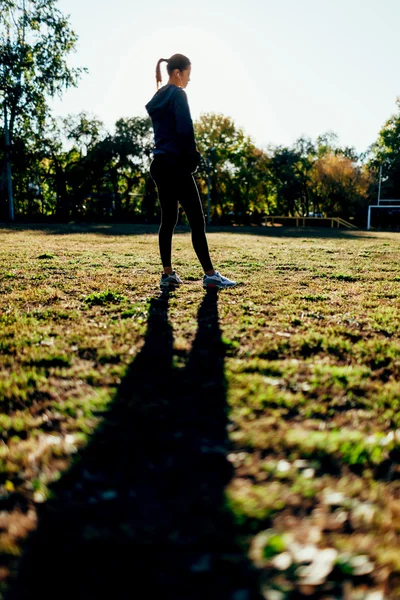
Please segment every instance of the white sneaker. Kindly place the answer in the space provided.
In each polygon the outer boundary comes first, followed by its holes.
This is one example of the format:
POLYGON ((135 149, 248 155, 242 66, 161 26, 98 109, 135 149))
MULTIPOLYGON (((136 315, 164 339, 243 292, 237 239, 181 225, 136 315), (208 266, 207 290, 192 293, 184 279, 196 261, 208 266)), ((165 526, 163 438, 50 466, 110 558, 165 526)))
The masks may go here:
POLYGON ((214 287, 221 288, 232 287, 238 284, 236 281, 229 280, 228 278, 224 277, 217 271, 212 275, 204 275, 203 282, 203 288, 210 288, 214 287))
POLYGON ((160 283, 160 287, 175 287, 181 285, 183 282, 177 274, 178 273, 174 272, 170 275, 164 274, 161 275, 160 283))

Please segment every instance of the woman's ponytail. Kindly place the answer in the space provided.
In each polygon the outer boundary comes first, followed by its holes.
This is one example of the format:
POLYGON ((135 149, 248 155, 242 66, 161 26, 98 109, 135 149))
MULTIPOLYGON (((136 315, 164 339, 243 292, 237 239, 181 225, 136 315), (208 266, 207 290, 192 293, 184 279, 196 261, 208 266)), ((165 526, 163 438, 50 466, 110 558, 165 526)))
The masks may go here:
POLYGON ((167 62, 167 71, 170 76, 176 68, 180 71, 188 68, 191 64, 190 60, 185 56, 181 54, 175 54, 168 59, 161 58, 158 62, 156 68, 156 80, 157 92, 159 89, 159 87, 162 81, 161 69, 160 66, 161 62, 167 62))
POLYGON ((160 85, 162 82, 161 68, 160 67, 161 62, 165 62, 164 61, 168 63, 168 59, 166 59, 160 58, 158 62, 156 68, 156 82, 157 92, 159 89, 160 85))

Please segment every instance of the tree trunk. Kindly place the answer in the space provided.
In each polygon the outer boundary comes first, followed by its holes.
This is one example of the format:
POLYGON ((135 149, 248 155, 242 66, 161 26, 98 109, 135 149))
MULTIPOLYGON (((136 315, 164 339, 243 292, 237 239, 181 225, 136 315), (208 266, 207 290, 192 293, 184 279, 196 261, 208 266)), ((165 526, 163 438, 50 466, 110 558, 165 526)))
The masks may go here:
POLYGON ((66 184, 64 171, 62 167, 58 161, 53 156, 55 167, 55 180, 56 202, 56 218, 63 220, 68 220, 69 216, 68 202, 66 184))

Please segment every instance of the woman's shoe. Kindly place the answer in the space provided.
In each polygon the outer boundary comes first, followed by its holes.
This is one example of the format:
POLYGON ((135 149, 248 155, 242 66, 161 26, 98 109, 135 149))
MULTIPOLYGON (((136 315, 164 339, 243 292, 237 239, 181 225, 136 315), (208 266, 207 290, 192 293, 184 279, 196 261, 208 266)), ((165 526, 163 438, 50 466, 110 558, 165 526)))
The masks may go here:
POLYGON ((229 280, 228 278, 224 277, 217 271, 212 275, 204 275, 203 282, 203 288, 211 288, 213 287, 220 288, 232 287, 238 284, 236 281, 229 280))
POLYGON ((177 274, 178 273, 174 272, 171 274, 162 274, 161 276, 160 283, 160 287, 176 287, 182 284, 183 282, 177 274))

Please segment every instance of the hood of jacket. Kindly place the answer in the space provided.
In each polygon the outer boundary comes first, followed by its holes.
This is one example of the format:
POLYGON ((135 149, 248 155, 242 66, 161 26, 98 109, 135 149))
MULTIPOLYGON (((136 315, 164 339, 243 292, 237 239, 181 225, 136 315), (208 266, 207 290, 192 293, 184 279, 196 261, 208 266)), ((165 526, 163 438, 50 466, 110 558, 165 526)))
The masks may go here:
POLYGON ((168 109, 169 104, 170 100, 174 93, 177 88, 174 84, 167 84, 160 89, 146 105, 145 107, 147 111, 151 118, 156 120, 160 119, 163 115, 168 109))

